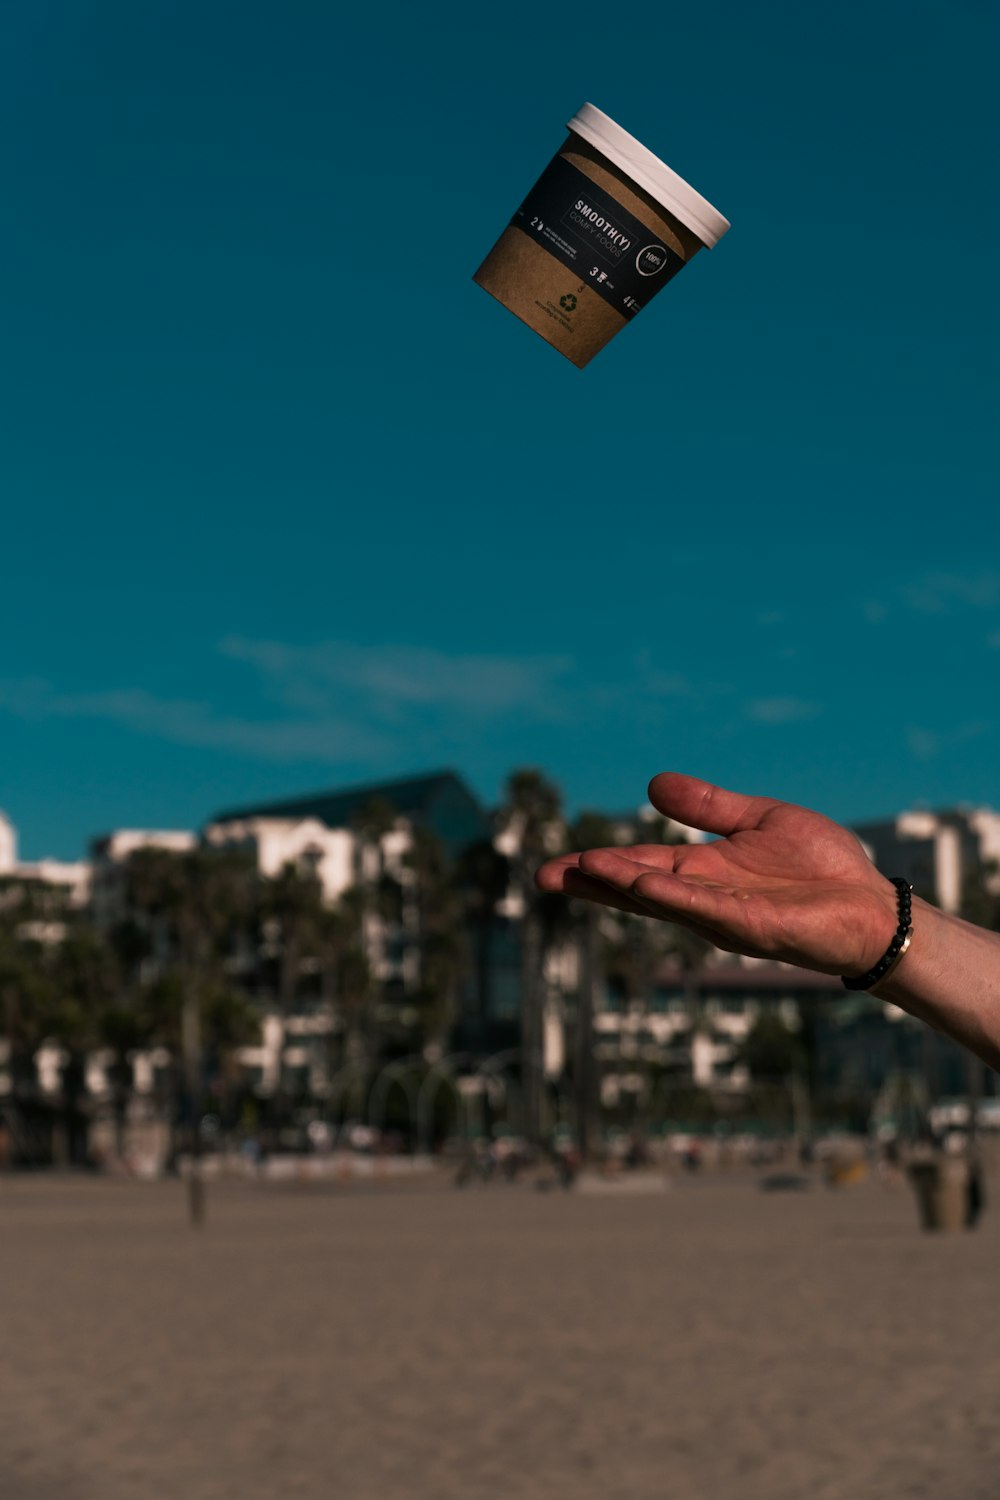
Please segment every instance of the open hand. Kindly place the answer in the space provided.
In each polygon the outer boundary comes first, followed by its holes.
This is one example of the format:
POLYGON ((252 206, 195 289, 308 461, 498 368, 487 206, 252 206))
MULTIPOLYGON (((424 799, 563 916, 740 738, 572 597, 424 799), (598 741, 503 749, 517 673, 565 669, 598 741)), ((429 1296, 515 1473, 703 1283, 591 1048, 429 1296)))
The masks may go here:
POLYGON ((785 961, 831 974, 860 975, 872 967, 887 948, 897 925, 895 889, 875 870, 854 834, 816 812, 772 799, 738 794, 685 775, 663 772, 650 782, 649 799, 661 813, 681 823, 721 837, 705 844, 671 846, 655 844, 597 849, 548 860, 535 875, 539 888, 686 925, 722 949, 785 961))

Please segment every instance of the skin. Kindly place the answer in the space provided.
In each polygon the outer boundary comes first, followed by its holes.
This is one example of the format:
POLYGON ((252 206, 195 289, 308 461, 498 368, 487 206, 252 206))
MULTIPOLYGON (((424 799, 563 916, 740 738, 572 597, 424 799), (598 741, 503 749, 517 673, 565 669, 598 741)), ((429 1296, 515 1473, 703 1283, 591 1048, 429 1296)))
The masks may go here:
MULTIPOLYGON (((649 800, 666 817, 717 836, 711 843, 691 845, 639 845, 591 850, 550 860, 536 872, 537 887, 686 926, 724 950, 783 961, 828 974, 858 976, 868 971, 887 949, 898 925, 896 892, 890 881, 875 869, 854 834, 816 812, 781 801, 737 793, 679 773, 661 773, 649 785, 649 800)), ((1000 1069, 1000 938, 914 898, 910 949, 873 993, 916 1015, 1000 1069)))

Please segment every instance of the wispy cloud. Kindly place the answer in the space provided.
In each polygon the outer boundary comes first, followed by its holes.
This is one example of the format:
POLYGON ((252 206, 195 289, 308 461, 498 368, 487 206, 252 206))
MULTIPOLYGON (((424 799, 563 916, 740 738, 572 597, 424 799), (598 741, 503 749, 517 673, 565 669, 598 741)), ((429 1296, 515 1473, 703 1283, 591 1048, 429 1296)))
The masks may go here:
POLYGON ((395 745, 389 736, 356 723, 325 717, 272 720, 219 713, 211 704, 196 700, 159 698, 141 689, 123 689, 84 693, 62 693, 43 680, 0 681, 0 708, 23 719, 72 719, 105 721, 140 734, 183 745, 224 750, 272 760, 313 759, 334 762, 364 759, 379 762, 390 757, 395 745))
POLYGON ((912 725, 905 729, 905 743, 912 758, 922 761, 931 760, 971 740, 979 738, 991 731, 992 725, 987 721, 971 721, 944 731, 936 731, 912 725))
POLYGON ((1000 571, 987 570, 968 574, 950 573, 930 574, 905 588, 903 594, 911 608, 923 613, 936 614, 947 614, 956 606, 988 611, 1000 607, 1000 571))
POLYGON ((254 669, 268 697, 288 709, 310 712, 350 711, 390 726, 417 718, 425 725, 444 720, 477 724, 514 717, 522 722, 574 725, 603 714, 677 698, 687 699, 689 707, 733 690, 722 683, 695 682, 683 672, 661 669, 645 649, 623 659, 620 671, 607 679, 582 671, 574 658, 566 654, 514 655, 452 652, 406 645, 361 646, 351 642, 331 641, 301 646, 231 636, 219 644, 222 655, 254 669))
POLYGON ((745 717, 752 722, 767 725, 781 725, 814 719, 823 712, 823 705, 793 696, 776 696, 748 700, 744 706, 745 717))
POLYGON ((907 748, 914 759, 921 760, 928 760, 934 758, 940 753, 941 743, 941 736, 937 733, 915 726, 908 726, 905 732, 905 739, 907 748))
POLYGON ((657 722, 669 700, 683 699, 689 712, 731 690, 720 684, 697 685, 682 673, 660 669, 645 650, 624 661, 620 674, 603 680, 581 671, 571 655, 553 653, 530 656, 446 651, 410 645, 366 646, 340 640, 301 645, 232 636, 219 643, 218 654, 228 663, 250 670, 251 679, 226 690, 226 700, 249 705, 240 712, 202 698, 165 697, 134 685, 72 693, 41 679, 0 680, 0 710, 27 720, 95 720, 172 743, 215 749, 263 759, 380 766, 399 758, 401 747, 414 759, 457 753, 507 729, 549 725, 597 727, 626 715, 635 723, 657 722))
POLYGON ((272 695, 287 707, 316 713, 344 705, 345 698, 361 697, 380 715, 395 721, 406 708, 459 708, 466 713, 489 716, 523 709, 546 716, 574 673, 574 660, 565 654, 530 657, 448 652, 406 645, 366 646, 344 641, 330 641, 302 646, 231 636, 219 643, 222 655, 253 667, 272 695))

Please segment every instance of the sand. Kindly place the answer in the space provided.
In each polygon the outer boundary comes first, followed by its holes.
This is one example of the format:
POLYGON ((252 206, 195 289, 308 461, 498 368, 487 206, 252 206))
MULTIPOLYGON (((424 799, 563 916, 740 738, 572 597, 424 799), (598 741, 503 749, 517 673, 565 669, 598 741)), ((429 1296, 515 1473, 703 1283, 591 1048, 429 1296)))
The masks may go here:
POLYGON ((933 1237, 919 1232, 909 1191, 872 1180, 850 1190, 767 1195, 750 1178, 683 1181, 665 1193, 566 1195, 495 1186, 458 1193, 444 1182, 390 1186, 212 1186, 205 1230, 187 1229, 179 1185, 47 1179, 0 1179, 0 1268, 5 1357, 0 1387, 0 1493, 8 1500, 447 1500, 498 1496, 552 1500, 996 1500, 1000 1487, 1000 1206, 974 1234, 933 1237))

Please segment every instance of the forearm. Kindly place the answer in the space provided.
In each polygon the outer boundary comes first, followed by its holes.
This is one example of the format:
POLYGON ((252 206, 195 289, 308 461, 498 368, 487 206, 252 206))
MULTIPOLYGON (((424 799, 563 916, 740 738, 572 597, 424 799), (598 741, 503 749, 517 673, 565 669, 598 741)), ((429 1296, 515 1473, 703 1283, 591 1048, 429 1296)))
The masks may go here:
POLYGON ((912 918, 913 935, 909 949, 893 971, 871 993, 908 1011, 975 1053, 996 1070, 1000 1071, 1000 936, 949 915, 915 897, 912 918))

